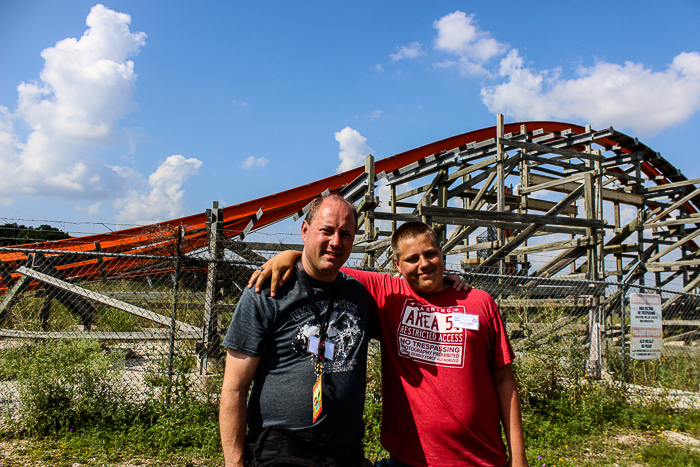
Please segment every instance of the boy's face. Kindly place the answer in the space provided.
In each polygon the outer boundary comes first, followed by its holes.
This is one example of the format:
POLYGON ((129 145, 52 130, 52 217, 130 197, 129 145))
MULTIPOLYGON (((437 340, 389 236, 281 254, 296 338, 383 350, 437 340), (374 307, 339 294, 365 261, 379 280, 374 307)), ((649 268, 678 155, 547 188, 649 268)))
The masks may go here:
POLYGON ((406 280, 411 288, 419 294, 430 294, 442 292, 446 287, 443 280, 444 266, 442 253, 431 237, 424 235, 402 240, 399 244, 400 253, 395 261, 396 267, 406 280))

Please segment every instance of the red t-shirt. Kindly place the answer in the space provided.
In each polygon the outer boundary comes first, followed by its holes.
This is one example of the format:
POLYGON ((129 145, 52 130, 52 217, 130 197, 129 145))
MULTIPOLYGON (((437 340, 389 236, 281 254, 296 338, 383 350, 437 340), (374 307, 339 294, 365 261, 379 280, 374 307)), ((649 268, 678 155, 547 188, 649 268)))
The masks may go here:
POLYGON ((360 280, 377 301, 381 328, 382 349, 383 413, 381 443, 398 461, 417 466, 505 466, 507 462, 506 450, 501 437, 500 407, 491 373, 512 361, 514 355, 496 304, 490 295, 477 289, 457 293, 451 287, 438 294, 421 296, 412 291, 405 280, 386 275, 343 268, 343 272, 360 280))

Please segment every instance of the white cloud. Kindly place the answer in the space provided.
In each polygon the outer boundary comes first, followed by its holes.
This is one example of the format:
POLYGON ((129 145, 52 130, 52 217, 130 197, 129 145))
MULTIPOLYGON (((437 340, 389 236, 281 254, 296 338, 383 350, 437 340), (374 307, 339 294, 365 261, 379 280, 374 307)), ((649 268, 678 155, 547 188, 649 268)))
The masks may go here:
POLYGON ((511 48, 493 38, 489 32, 481 30, 473 16, 458 10, 435 21, 433 25, 438 31, 434 44, 436 50, 444 51, 457 57, 434 63, 434 68, 455 69, 464 76, 493 78, 497 83, 481 88, 481 99, 492 113, 501 113, 516 120, 572 120, 590 124, 596 128, 611 126, 630 129, 643 136, 652 135, 665 128, 685 121, 700 109, 700 54, 696 51, 680 53, 664 71, 654 71, 640 63, 627 62, 618 64, 601 61, 590 67, 580 66, 574 79, 564 79, 560 68, 540 70, 526 66, 517 48, 511 48), (495 69, 488 67, 488 61, 498 56, 502 57, 495 69))
POLYGON ((81 212, 88 215, 95 215, 99 213, 102 205, 102 202, 97 202, 87 206, 81 205, 76 205, 75 209, 79 212, 81 212))
POLYGON ((60 198, 85 199, 105 198, 123 189, 124 180, 102 160, 94 156, 94 149, 120 141, 117 121, 137 109, 137 104, 131 101, 136 81, 133 62, 127 58, 138 54, 145 42, 146 34, 139 32, 133 33, 129 31, 130 15, 118 13, 98 4, 92 8, 86 20, 88 28, 80 39, 67 38, 40 53, 45 61, 39 82, 21 83, 18 87, 18 101, 16 111, 12 114, 4 107, 0 108, 0 169, 3 175, 0 184, 0 195, 12 196, 16 193, 60 198), (30 130, 23 143, 12 125, 12 120, 23 120, 30 130))
POLYGON ((507 46, 492 38, 489 32, 483 31, 479 28, 474 18, 474 14, 468 15, 458 10, 435 21, 433 25, 438 31, 438 35, 435 41, 435 48, 458 56, 457 62, 448 61, 441 63, 437 66, 444 67, 458 65, 461 74, 471 76, 478 76, 490 74, 483 65, 490 59, 496 56, 501 55, 507 51, 507 46))
POLYGON ((233 100, 232 103, 235 107, 247 107, 248 105, 248 103, 243 101, 233 100))
POLYGON ((382 114, 383 113, 382 110, 374 110, 376 111, 372 111, 369 116, 370 120, 373 120, 379 118, 382 114))
POLYGON ((246 170, 255 167, 263 167, 270 161, 264 157, 255 158, 254 156, 249 156, 246 160, 239 164, 239 167, 246 170))
POLYGON ((140 191, 131 189, 125 198, 117 199, 114 203, 115 208, 120 210, 117 219, 123 222, 139 224, 145 224, 184 216, 187 210, 184 200, 185 191, 180 188, 188 178, 197 174, 203 162, 195 158, 186 159, 181 155, 173 155, 168 157, 148 179, 150 190, 140 191))
POLYGON ((374 69, 375 71, 380 73, 384 72, 384 70, 381 64, 377 63, 376 65, 375 63, 374 69))
POLYGON ((492 113, 503 113, 517 120, 526 119, 580 119, 595 127, 612 126, 631 129, 642 135, 652 135, 667 127, 684 121, 700 109, 700 56, 698 52, 682 53, 676 56, 664 72, 655 72, 641 64, 627 62, 623 65, 600 62, 591 67, 581 67, 578 71, 579 77, 572 79, 560 79, 558 70, 537 71, 524 66, 518 51, 514 49, 501 61, 499 75, 507 80, 503 83, 482 88, 482 99, 492 113))
POLYGON ((418 57, 423 54, 421 46, 419 42, 412 42, 411 44, 400 47, 398 51, 394 54, 390 54, 393 62, 398 61, 404 59, 413 59, 418 57))
POLYGON ((335 133, 335 139, 339 142, 340 151, 338 157, 342 163, 335 169, 337 173, 348 171, 364 164, 365 158, 373 151, 366 143, 367 139, 361 135, 358 131, 353 129, 348 126, 340 131, 335 133))

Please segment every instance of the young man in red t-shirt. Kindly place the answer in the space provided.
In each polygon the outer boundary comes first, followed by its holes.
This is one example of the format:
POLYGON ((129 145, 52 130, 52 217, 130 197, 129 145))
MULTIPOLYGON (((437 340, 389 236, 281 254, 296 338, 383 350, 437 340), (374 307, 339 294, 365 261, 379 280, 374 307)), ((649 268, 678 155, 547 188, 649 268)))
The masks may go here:
MULTIPOLYGON (((407 222, 397 229, 392 237, 395 265, 404 278, 395 278, 388 275, 343 268, 344 272, 361 281, 377 301, 382 343, 383 416, 381 442, 391 455, 390 466, 526 466, 520 403, 512 363, 514 355, 496 304, 487 293, 474 289, 456 292, 443 281, 444 263, 434 230, 423 222, 407 222), (501 437, 501 423, 508 443, 508 456, 501 437)), ((276 281, 286 282, 297 252, 284 252, 265 264, 273 277, 272 292, 276 290, 276 281)), ((251 277, 250 284, 264 282, 263 274, 251 277)))

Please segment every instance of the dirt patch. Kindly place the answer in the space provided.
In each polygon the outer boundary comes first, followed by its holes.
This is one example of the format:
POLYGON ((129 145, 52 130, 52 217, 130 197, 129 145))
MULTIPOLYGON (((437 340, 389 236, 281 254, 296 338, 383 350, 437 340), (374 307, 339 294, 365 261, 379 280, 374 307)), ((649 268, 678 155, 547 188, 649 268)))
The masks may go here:
POLYGON ((693 451, 700 452, 700 440, 697 439, 684 433, 666 430, 665 429, 662 433, 668 442, 672 443, 681 447, 687 447, 693 451))

